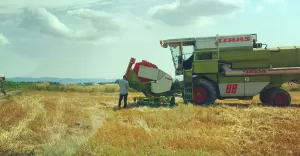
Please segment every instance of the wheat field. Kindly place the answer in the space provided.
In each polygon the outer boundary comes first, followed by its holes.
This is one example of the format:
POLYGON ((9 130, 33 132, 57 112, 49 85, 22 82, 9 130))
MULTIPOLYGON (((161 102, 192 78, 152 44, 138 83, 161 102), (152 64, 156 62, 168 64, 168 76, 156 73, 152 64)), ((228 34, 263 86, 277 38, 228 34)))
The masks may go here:
POLYGON ((300 92, 296 91, 291 92, 293 107, 282 108, 261 106, 257 96, 252 100, 219 100, 215 106, 203 107, 182 104, 182 99, 176 99, 179 105, 175 108, 163 107, 137 107, 132 102, 134 96, 142 96, 139 92, 129 92, 129 108, 117 110, 116 108, 118 99, 117 86, 111 85, 104 88, 116 88, 103 90, 103 86, 83 87, 76 86, 77 91, 72 89, 68 92, 26 90, 19 95, 15 95, 0 99, 0 155, 80 155, 84 156, 95 155, 138 155, 220 155, 300 155, 300 112, 298 106, 300 106, 300 92), (223 104, 238 104, 235 106, 228 106, 223 104))

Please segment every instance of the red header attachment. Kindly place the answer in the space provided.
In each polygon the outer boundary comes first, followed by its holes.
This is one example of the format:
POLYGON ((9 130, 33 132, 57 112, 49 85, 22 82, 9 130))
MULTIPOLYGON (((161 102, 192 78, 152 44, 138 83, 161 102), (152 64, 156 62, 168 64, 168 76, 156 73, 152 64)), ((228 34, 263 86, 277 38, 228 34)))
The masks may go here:
POLYGON ((126 80, 128 80, 128 77, 131 69, 136 60, 135 58, 131 58, 129 63, 128 66, 127 70, 125 76, 126 74, 126 80))

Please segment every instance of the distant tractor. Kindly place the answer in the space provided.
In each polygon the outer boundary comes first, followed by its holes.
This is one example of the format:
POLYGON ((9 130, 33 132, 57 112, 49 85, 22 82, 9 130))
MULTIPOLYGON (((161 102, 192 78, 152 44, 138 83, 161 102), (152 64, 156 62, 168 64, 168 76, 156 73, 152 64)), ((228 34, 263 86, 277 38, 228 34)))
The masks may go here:
POLYGON ((297 83, 300 79, 300 46, 267 48, 267 44, 257 43, 257 34, 241 34, 243 35, 216 36, 210 37, 192 38, 172 39, 160 41, 161 46, 165 48, 170 47, 172 58, 174 64, 176 76, 183 75, 183 81, 173 81, 172 77, 159 69, 154 65, 146 61, 139 62, 135 65, 134 69, 130 69, 135 62, 135 58, 131 58, 126 74, 131 87, 142 92, 147 96, 159 97, 162 96, 173 96, 177 93, 182 93, 183 100, 187 103, 192 103, 200 105, 205 104, 214 104, 216 99, 227 99, 231 98, 244 99, 252 99, 255 95, 259 94, 261 102, 266 105, 279 106, 289 106, 291 103, 291 98, 289 93, 281 88, 281 85, 286 82, 293 82, 297 83), (183 46, 193 46, 193 51, 183 52, 183 46), (186 56, 190 53, 189 57, 186 56))

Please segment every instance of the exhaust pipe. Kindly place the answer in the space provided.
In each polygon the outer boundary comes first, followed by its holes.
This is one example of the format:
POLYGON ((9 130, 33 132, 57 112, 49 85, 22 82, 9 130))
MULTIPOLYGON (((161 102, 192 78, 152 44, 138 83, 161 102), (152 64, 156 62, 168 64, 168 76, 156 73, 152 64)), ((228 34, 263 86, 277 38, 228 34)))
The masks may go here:
POLYGON ((223 67, 225 76, 243 76, 260 75, 274 75, 291 74, 300 74, 300 67, 293 67, 275 68, 268 68, 250 69, 233 69, 227 64, 223 64, 223 67))

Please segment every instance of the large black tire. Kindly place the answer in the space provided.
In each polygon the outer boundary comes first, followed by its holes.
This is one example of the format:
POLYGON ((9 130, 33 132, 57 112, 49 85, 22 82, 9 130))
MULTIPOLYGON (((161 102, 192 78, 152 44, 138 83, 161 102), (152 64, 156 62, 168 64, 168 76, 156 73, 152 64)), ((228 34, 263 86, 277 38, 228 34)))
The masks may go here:
POLYGON ((278 88, 274 88, 270 93, 270 98, 269 96, 270 101, 270 104, 273 106, 277 106, 281 107, 290 106, 291 104, 291 98, 290 94, 286 91, 282 89, 278 88))
POLYGON ((259 96, 261 103, 266 105, 270 104, 270 93, 272 92, 273 88, 269 88, 271 89, 265 89, 261 91, 259 96))
POLYGON ((217 99, 217 94, 216 89, 214 84, 207 80, 202 78, 201 78, 194 81, 193 92, 193 103, 197 105, 203 105, 214 104, 216 99, 217 99))

